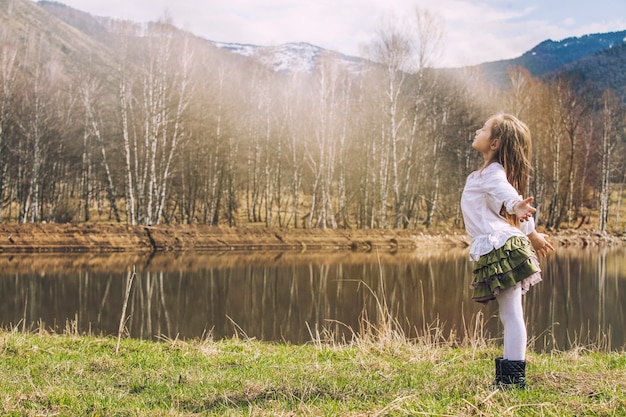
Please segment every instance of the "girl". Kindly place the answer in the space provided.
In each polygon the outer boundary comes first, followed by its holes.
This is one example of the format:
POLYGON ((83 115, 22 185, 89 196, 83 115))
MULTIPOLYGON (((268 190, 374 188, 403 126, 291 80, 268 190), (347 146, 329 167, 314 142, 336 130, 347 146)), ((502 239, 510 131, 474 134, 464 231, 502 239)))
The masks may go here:
POLYGON ((512 115, 498 114, 491 117, 476 133, 472 147, 484 155, 484 163, 480 169, 470 174, 462 194, 461 204, 466 230, 471 240, 470 257, 473 262, 473 300, 483 303, 496 299, 499 307, 500 319, 504 328, 504 357, 496 359, 495 385, 525 387, 525 355, 527 336, 522 307, 522 295, 528 291, 529 287, 541 281, 540 270, 536 254, 545 255, 553 248, 544 235, 536 232, 532 214, 537 210, 531 205, 533 197, 523 199, 521 194, 526 191, 530 171, 531 137, 528 127, 512 115))

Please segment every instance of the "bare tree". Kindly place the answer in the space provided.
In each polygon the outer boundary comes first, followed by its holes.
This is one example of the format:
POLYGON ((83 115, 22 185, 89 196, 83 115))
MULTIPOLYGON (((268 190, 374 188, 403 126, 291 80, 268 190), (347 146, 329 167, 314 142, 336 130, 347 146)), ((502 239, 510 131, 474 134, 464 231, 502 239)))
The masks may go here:
POLYGON ((611 156, 617 143, 618 131, 623 116, 620 113, 620 107, 619 100, 613 92, 606 90, 602 96, 601 125, 601 141, 600 145, 601 165, 600 209, 599 218, 599 230, 606 231, 609 213, 609 204, 611 192, 611 177, 612 163, 611 156))
POLYGON ((98 77, 88 74, 83 74, 78 77, 79 82, 78 89, 84 112, 83 141, 82 171, 83 175, 82 183, 83 194, 84 220, 89 222, 90 198, 93 186, 92 186, 94 166, 92 151, 96 151, 99 149, 105 173, 108 202, 114 217, 117 222, 122 222, 117 204, 116 194, 112 172, 107 155, 107 145, 103 136, 103 124, 101 118, 101 114, 103 106, 101 101, 102 95, 102 81, 98 77))
POLYGON ((308 129, 308 125, 303 103, 304 99, 303 89, 304 89, 302 78, 294 74, 291 78, 290 86, 287 88, 288 94, 283 103, 284 109, 287 140, 287 158, 290 171, 289 179, 290 189, 291 207, 285 206, 285 226, 293 225, 294 229, 299 227, 302 182, 305 159, 304 148, 304 136, 308 129))
POLYGON ((440 52, 443 38, 443 24, 439 18, 426 9, 416 8, 414 19, 409 25, 388 21, 378 33, 378 37, 369 48, 369 57, 378 64, 384 80, 384 103, 381 111, 386 117, 382 120, 379 158, 377 162, 381 211, 381 227, 386 227, 387 203, 389 190, 393 199, 394 228, 407 227, 409 214, 415 200, 410 194, 411 184, 415 179, 413 170, 418 162, 416 152, 422 121, 427 118, 428 111, 425 107, 429 95, 434 94, 433 78, 426 76, 427 70, 440 52))
POLYGON ((270 193, 268 189, 271 167, 267 165, 269 157, 265 153, 268 149, 271 132, 270 104, 272 99, 270 94, 271 88, 271 76, 268 71, 256 64, 253 68, 253 76, 249 79, 248 90, 249 109, 246 128, 247 148, 246 173, 247 178, 246 193, 246 203, 248 215, 248 221, 255 222, 268 221, 267 214, 268 197, 270 193))
POLYGON ((425 69, 431 67, 441 55, 443 48, 445 30, 445 26, 442 18, 438 15, 425 8, 415 7, 415 18, 412 33, 414 32, 413 42, 417 57, 416 56, 417 72, 420 73, 425 69))
POLYGON ((2 220, 3 211, 2 208, 5 203, 5 193, 8 165, 8 150, 7 143, 9 132, 9 125, 14 116, 14 103, 16 99, 16 91, 20 62, 18 59, 18 54, 19 48, 17 43, 10 38, 5 27, 0 31, 0 220, 2 220))
POLYGON ((376 156, 378 160, 375 168, 378 172, 378 189, 380 201, 380 227, 386 227, 387 205, 389 189, 393 192, 395 210, 398 215, 395 222, 396 226, 401 222, 399 210, 402 203, 400 196, 399 167, 400 158, 399 142, 405 138, 403 128, 406 123, 406 112, 402 107, 402 94, 408 71, 412 70, 414 64, 413 45, 409 35, 404 27, 389 20, 384 27, 378 31, 378 38, 369 46, 369 58, 377 64, 375 70, 380 71, 385 88, 383 93, 385 101, 381 103, 381 113, 385 115, 380 128, 380 146, 376 156))
POLYGON ((548 227, 560 227, 561 223, 565 221, 573 206, 572 197, 576 174, 576 156, 578 152, 578 145, 586 116, 590 108, 589 100, 583 100, 574 90, 569 80, 560 77, 555 83, 549 86, 547 98, 549 103, 544 114, 544 125, 547 130, 543 132, 552 144, 550 155, 543 155, 547 158, 552 158, 552 193, 548 209, 548 217, 546 223, 548 227))
POLYGON ((131 61, 129 56, 122 56, 119 94, 121 106, 121 119, 126 162, 127 192, 129 203, 129 216, 131 224, 138 222, 144 224, 158 224, 161 220, 167 202, 168 190, 173 160, 184 131, 183 126, 183 115, 189 103, 189 72, 192 55, 188 49, 187 37, 175 38, 172 28, 162 22, 150 27, 145 38, 145 60, 134 65, 140 65, 139 76, 130 78, 131 61))
POLYGON ((122 145, 124 157, 125 179, 126 221, 132 225, 137 225, 137 194, 138 168, 139 151, 136 133, 134 126, 134 99, 132 89, 132 81, 131 77, 132 69, 128 50, 129 46, 129 40, 128 28, 121 28, 127 33, 121 33, 122 41, 120 46, 118 67, 119 77, 118 94, 121 131, 122 133, 122 145))
POLYGON ((336 152, 334 140, 336 124, 335 126, 337 106, 336 96, 338 87, 337 82, 337 68, 322 66, 317 76, 316 100, 313 104, 316 110, 314 128, 314 144, 307 148, 307 158, 313 178, 313 183, 311 189, 311 205, 307 222, 307 227, 336 228, 336 221, 333 215, 332 186, 332 179, 334 175, 336 152))
POLYGON ((23 111, 19 124, 23 134, 24 141, 19 147, 22 157, 23 168, 19 176, 22 187, 20 210, 20 223, 44 221, 43 192, 45 177, 44 167, 48 152, 47 136, 52 126, 53 121, 52 102, 53 94, 51 88, 55 84, 54 79, 56 74, 54 62, 50 56, 46 53, 48 46, 42 36, 33 35, 27 57, 29 61, 32 72, 28 94, 22 95, 23 111))

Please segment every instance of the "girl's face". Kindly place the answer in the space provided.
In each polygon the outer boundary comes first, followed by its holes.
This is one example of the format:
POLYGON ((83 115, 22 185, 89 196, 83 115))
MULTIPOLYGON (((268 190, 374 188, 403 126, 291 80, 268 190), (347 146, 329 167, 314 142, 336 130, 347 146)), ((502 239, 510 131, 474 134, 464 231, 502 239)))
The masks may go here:
POLYGON ((497 139, 491 140, 492 127, 495 121, 495 118, 489 118, 481 128, 476 131, 475 137, 472 143, 472 147, 476 150, 487 156, 494 151, 497 150, 497 139))

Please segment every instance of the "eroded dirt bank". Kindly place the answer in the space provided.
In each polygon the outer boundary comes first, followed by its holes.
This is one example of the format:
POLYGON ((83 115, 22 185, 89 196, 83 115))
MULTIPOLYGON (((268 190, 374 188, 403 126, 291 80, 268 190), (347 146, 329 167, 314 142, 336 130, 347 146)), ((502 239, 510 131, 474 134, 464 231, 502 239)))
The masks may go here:
MULTIPOLYGON (((469 241, 463 230, 331 230, 244 228, 225 228, 196 225, 133 226, 113 224, 81 225, 59 224, 0 224, 0 252, 9 253, 32 252, 153 252, 194 250, 199 251, 275 250, 290 251, 333 251, 342 250, 366 252, 376 249, 387 251, 400 251, 424 248, 468 247, 469 241)), ((606 244, 613 245, 626 243, 626 236, 600 233, 592 230, 567 230, 551 235, 551 242, 561 246, 585 246, 606 244)))

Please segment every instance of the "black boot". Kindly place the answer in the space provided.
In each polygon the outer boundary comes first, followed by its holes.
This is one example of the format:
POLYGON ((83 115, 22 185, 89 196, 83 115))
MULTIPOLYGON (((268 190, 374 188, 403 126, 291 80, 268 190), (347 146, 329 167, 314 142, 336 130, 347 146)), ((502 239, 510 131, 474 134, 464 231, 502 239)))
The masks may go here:
POLYGON ((493 388, 498 388, 499 386, 502 382, 502 369, 501 362, 503 358, 502 357, 499 357, 495 358, 495 378, 491 386, 493 388))
POLYGON ((507 387, 526 388, 526 382, 525 373, 526 361, 514 361, 501 359, 500 363, 501 369, 501 375, 500 386, 507 387))

